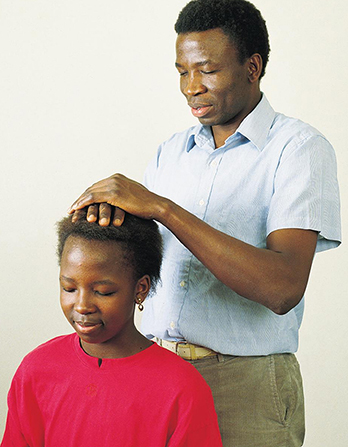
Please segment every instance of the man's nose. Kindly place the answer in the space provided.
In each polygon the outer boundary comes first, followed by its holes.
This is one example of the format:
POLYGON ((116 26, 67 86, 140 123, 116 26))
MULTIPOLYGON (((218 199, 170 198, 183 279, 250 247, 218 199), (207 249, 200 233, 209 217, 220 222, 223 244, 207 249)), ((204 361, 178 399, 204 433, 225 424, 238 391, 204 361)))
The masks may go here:
POLYGON ((202 77, 198 74, 192 73, 187 75, 188 76, 183 79, 182 80, 182 93, 186 96, 196 96, 200 94, 205 93, 207 90, 205 86, 202 81, 202 77))

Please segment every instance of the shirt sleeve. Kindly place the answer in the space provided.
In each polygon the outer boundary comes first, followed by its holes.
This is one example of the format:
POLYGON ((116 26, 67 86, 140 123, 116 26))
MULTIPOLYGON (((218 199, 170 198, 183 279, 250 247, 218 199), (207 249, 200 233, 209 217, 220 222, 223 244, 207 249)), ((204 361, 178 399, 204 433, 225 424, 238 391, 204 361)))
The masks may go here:
POLYGON ((13 380, 10 390, 8 394, 8 411, 6 425, 1 447, 29 447, 29 445, 25 439, 21 430, 20 423, 17 406, 16 391, 16 385, 13 380))
POLYGON ((337 173, 336 160, 333 148, 325 138, 320 135, 312 135, 300 143, 293 140, 284 150, 277 169, 274 180, 274 192, 270 205, 267 226, 267 234, 279 229, 293 228, 314 230, 318 232, 317 252, 336 247, 340 244, 341 238, 339 190, 337 179, 337 173))
POLYGON ((33 389, 33 383, 30 376, 27 372, 23 361, 17 370, 12 381, 8 397, 8 412, 6 426, 3 440, 0 447, 30 447, 40 445, 44 445, 44 431, 42 418, 33 389))
POLYGON ((167 444, 167 447, 190 447, 194 446, 205 447, 222 447, 222 442, 220 433, 212 395, 210 389, 203 378, 199 377, 193 385, 186 387, 178 399, 175 411, 173 411, 171 423, 174 430, 167 444))

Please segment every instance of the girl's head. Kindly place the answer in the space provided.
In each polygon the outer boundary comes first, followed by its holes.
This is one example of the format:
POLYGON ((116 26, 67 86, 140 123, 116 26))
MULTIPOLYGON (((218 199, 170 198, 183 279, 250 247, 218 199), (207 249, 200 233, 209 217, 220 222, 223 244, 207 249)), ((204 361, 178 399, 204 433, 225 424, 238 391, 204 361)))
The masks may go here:
POLYGON ((62 219, 57 225, 58 231, 58 240, 57 253, 60 266, 65 243, 69 237, 81 238, 87 241, 117 242, 122 249, 124 260, 133 269, 135 280, 146 274, 149 275, 151 282, 151 289, 154 290, 160 278, 160 271, 162 260, 162 239, 155 221, 142 219, 129 214, 126 214, 124 223, 119 227, 111 226, 103 227, 96 223, 91 223, 84 219, 81 219, 73 224, 71 216, 62 219))
POLYGON ((97 357, 117 357, 119 352, 126 346, 131 346, 139 335, 134 326, 134 305, 144 301, 151 288, 153 289, 159 280, 162 255, 162 243, 156 222, 141 219, 127 214, 124 223, 119 227, 110 226, 102 227, 97 223, 90 223, 84 219, 74 223, 69 216, 58 223, 58 246, 57 250, 60 267, 60 299, 64 314, 79 336, 83 347, 88 354, 97 357))

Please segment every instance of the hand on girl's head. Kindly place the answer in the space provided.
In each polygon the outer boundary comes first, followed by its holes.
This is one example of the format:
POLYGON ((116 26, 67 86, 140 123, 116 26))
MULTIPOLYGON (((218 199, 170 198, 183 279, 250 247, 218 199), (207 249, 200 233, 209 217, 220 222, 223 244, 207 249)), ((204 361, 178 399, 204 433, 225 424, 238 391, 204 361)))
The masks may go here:
POLYGON ((125 216, 125 212, 121 209, 117 207, 112 206, 107 203, 101 203, 99 204, 93 204, 83 209, 74 211, 72 217, 72 221, 76 222, 81 219, 86 219, 90 222, 98 222, 100 226, 107 226, 111 224, 115 226, 119 226, 123 224, 125 216))

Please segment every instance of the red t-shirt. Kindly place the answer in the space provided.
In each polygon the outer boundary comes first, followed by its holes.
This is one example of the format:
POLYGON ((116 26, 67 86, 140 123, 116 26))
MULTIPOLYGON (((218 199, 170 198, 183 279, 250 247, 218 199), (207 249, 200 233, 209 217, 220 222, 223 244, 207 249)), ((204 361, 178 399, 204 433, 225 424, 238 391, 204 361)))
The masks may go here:
POLYGON ((103 359, 102 364, 98 366, 98 359, 87 355, 81 348, 76 333, 56 338, 38 347, 24 358, 13 379, 8 398, 9 409, 5 432, 1 447, 44 447, 138 447, 218 447, 222 446, 210 388, 195 368, 174 354, 154 344, 136 355, 119 359, 103 359))

